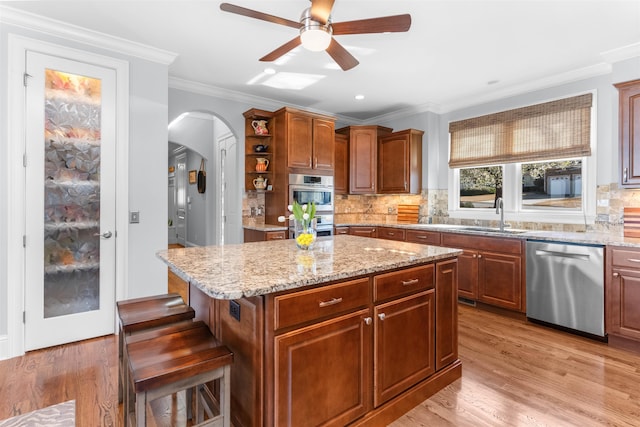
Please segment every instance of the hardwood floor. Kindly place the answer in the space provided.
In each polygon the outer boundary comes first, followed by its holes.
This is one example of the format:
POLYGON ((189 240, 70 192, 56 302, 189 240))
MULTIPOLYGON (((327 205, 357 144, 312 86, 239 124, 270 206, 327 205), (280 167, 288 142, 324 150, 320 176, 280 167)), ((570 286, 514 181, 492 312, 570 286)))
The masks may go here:
MULTIPOLYGON (((393 427, 421 426, 640 426, 640 355, 611 348, 604 344, 528 323, 524 321, 461 305, 460 310, 460 357, 463 363, 463 377, 421 404, 392 424, 393 427)), ((71 399, 76 399, 77 426, 121 426, 117 397, 117 344, 114 335, 31 352, 22 357, 0 361, 0 420, 71 399)), ((149 414, 151 425, 162 426, 185 425, 183 394, 153 402, 149 414)))

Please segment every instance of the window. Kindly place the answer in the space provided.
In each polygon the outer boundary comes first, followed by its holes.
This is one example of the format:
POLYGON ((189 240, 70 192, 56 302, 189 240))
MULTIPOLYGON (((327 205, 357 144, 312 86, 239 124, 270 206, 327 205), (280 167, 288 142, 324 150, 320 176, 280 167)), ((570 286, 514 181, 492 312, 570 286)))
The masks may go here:
POLYGON ((552 210, 556 209, 581 211, 582 207, 582 160, 567 160, 521 164, 522 176, 522 195, 521 206, 523 210, 552 210))
POLYGON ((582 223, 595 216, 595 159, 591 154, 595 146, 592 142, 592 93, 570 98, 450 123, 450 159, 449 188, 458 190, 449 192, 449 215, 455 218, 495 220, 495 199, 502 197, 507 220, 543 222, 582 223))
POLYGON ((502 195, 502 182, 503 170, 502 166, 489 166, 485 167, 460 169, 459 204, 460 208, 495 208, 495 200, 502 195))

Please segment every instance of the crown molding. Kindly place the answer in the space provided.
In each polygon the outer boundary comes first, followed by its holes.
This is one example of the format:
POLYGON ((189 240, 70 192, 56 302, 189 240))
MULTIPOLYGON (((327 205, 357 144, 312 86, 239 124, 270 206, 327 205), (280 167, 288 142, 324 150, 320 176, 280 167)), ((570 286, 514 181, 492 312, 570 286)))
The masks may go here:
POLYGON ((280 109, 284 105, 320 114, 334 117, 338 120, 348 122, 355 122, 354 118, 335 114, 335 113, 323 111, 304 106, 288 103, 274 99, 257 96, 242 92, 230 90, 214 86, 175 77, 169 75, 169 88, 220 98, 226 100, 249 104, 256 108, 267 110, 275 110, 280 109))
POLYGON ((48 35, 86 44, 91 46, 109 50, 165 65, 171 64, 178 55, 172 52, 160 49, 88 29, 78 26, 5 6, 0 6, 0 23, 11 25, 39 32, 48 35))
POLYGON ((463 99, 455 100, 441 104, 432 111, 438 114, 442 114, 478 105, 532 92, 575 82, 590 78, 608 74, 612 72, 612 66, 607 63, 601 63, 591 66, 585 67, 575 70, 546 77, 528 82, 523 84, 513 85, 502 88, 498 88, 492 87, 490 92, 476 94, 467 96, 463 99))
POLYGON ((603 60, 607 63, 611 64, 636 57, 640 57, 640 42, 614 49, 601 53, 603 60))

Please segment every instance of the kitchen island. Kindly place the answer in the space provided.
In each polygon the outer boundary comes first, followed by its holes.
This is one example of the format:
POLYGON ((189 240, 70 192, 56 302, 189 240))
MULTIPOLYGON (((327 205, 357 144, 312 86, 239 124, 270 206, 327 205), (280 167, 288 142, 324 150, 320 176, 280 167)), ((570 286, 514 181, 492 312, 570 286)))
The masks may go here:
POLYGON ((312 251, 298 250, 292 240, 260 242, 238 245, 199 247, 161 251, 157 254, 180 277, 190 284, 189 301, 196 311, 196 318, 206 321, 213 333, 234 352, 231 387, 232 422, 235 426, 386 425, 462 375, 457 349, 457 256, 462 251, 449 248, 348 236, 319 238, 312 251))

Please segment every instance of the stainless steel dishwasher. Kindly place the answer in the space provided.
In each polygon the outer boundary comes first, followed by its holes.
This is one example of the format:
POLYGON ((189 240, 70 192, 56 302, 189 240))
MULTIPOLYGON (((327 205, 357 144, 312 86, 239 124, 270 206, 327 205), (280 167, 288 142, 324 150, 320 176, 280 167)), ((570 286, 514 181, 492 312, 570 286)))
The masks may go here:
POLYGON ((601 339, 605 339, 604 324, 604 247, 599 245, 587 245, 570 243, 528 240, 526 248, 526 314, 528 319, 566 328, 601 339))

